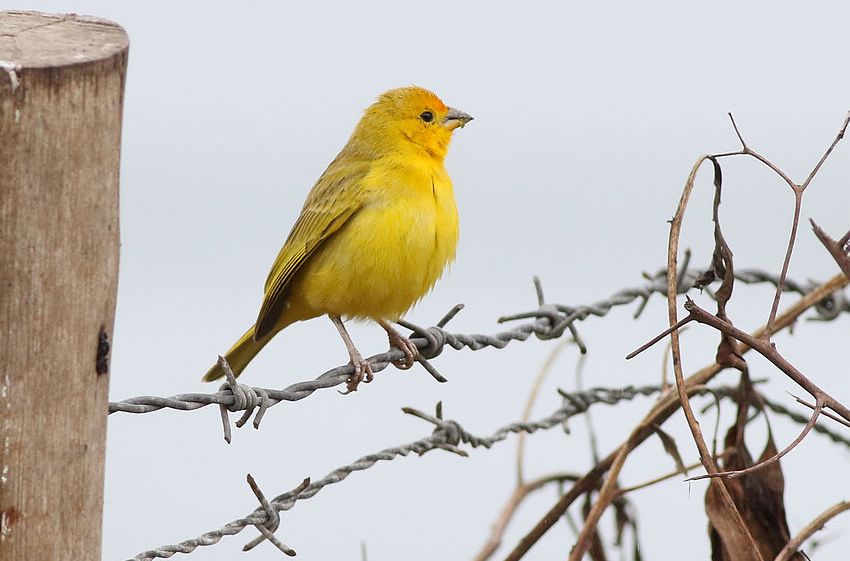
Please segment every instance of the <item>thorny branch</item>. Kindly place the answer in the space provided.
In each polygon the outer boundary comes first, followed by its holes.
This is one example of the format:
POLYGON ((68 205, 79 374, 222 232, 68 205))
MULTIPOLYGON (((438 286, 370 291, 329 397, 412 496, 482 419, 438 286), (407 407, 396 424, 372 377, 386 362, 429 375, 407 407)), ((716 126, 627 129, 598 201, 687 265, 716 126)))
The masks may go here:
MULTIPOLYGON (((704 156, 697 160, 687 180, 671 225, 668 247, 668 318, 671 329, 678 324, 676 296, 676 276, 680 233, 691 192, 694 186, 697 171, 704 161, 710 160, 714 168, 715 201, 714 206, 715 239, 718 247, 713 258, 713 269, 718 270, 723 269, 724 277, 722 287, 724 294, 718 301, 718 315, 725 316, 725 303, 731 295, 731 252, 726 248, 719 230, 719 219, 717 213, 720 199, 721 179, 720 166, 715 158, 704 156)), ((673 329, 671 333, 671 348, 673 367, 679 401, 698 449, 700 459, 708 473, 720 472, 702 435, 702 431, 691 406, 683 372, 678 329, 673 329)), ((747 559, 758 560, 762 559, 759 549, 736 506, 732 497, 725 485, 718 485, 718 491, 726 516, 736 527, 742 539, 736 546, 747 559)), ((570 557, 571 561, 582 559, 579 551, 584 542, 579 541, 570 557)), ((594 528, 602 513, 602 505, 598 503, 597 515, 592 523, 594 528)), ((771 317, 764 329, 764 333, 770 333, 775 318, 771 317)), ((785 275, 783 274, 777 287, 777 293, 781 293, 785 275)), ((727 367, 732 363, 721 364, 720 350, 718 352, 718 366, 727 367)), ((740 352, 735 366, 740 368, 740 352)), ((722 341, 721 347, 729 342, 722 341)), ((731 357, 736 353, 726 353, 731 357)))
MULTIPOLYGON (((802 440, 814 424, 823 406, 828 406, 844 418, 850 411, 808 380, 778 354, 769 339, 775 330, 776 316, 796 237, 803 194, 829 155, 844 136, 850 117, 849 112, 836 137, 802 184, 796 184, 777 166, 748 147, 731 115, 732 124, 743 147, 740 152, 699 157, 687 180, 676 212, 672 221, 668 247, 668 281, 670 285, 667 293, 670 328, 664 333, 670 335, 674 372, 680 401, 700 457, 709 477, 739 475, 770 464, 786 453, 802 440), (700 425, 690 404, 681 364, 681 352, 679 342, 679 329, 692 320, 711 325, 721 332, 722 337, 717 356, 718 366, 737 368, 746 377, 747 366, 740 353, 736 352, 732 337, 754 348, 776 365, 816 398, 814 413, 802 434, 787 448, 750 469, 732 473, 721 473, 703 437, 700 425), (731 296, 734 279, 732 272, 732 254, 720 231, 718 212, 722 179, 718 158, 733 155, 749 155, 762 162, 783 178, 793 191, 795 198, 795 205, 790 238, 770 313, 760 341, 745 340, 736 336, 725 311, 725 304, 731 296), (685 306, 690 314, 684 320, 678 320, 676 297, 677 293, 676 276, 680 233, 697 172, 706 160, 712 161, 714 169, 715 199, 713 208, 715 228, 715 252, 708 278, 722 277, 723 282, 717 298, 718 310, 717 315, 712 315, 698 307, 689 299, 685 306)), ((726 533, 726 538, 734 541, 723 546, 750 560, 762 560, 762 554, 725 484, 718 484, 713 487, 723 509, 723 519, 733 521, 734 530, 726 533)), ((571 561, 579 561, 588 549, 598 521, 607 504, 597 501, 570 556, 571 561)), ((610 494, 611 473, 602 494, 607 488, 610 494)), ((840 253, 845 253, 843 240, 840 253)), ((822 239, 829 250, 829 244, 822 239)))
POLYGON ((765 334, 765 337, 769 340, 773 332, 772 328, 778 308, 781 296, 783 283, 788 271, 791 255, 793 251, 798 226, 803 194, 839 142, 844 138, 847 129, 850 124, 850 113, 849 111, 836 136, 815 165, 803 183, 797 184, 781 169, 768 159, 751 149, 744 140, 731 113, 728 113, 736 134, 742 145, 742 151, 719 154, 710 157, 715 163, 718 158, 741 155, 752 157, 764 164, 773 171, 787 183, 791 189, 795 198, 795 204, 791 232, 780 276, 780 280, 773 300, 765 334))
MULTIPOLYGON (((662 424, 681 406, 677 393, 668 391, 664 394, 645 417, 635 428, 625 442, 582 476, 542 517, 537 524, 528 531, 505 559, 505 561, 519 561, 531 548, 560 518, 578 497, 594 487, 603 476, 607 475, 597 499, 601 515, 614 496, 617 479, 628 455, 650 436, 654 434, 653 425, 662 424)), ((790 326, 806 311, 845 286, 850 282, 842 275, 838 275, 816 288, 792 305, 782 314, 778 316, 775 325, 777 332, 790 326)), ((723 369, 716 362, 691 375, 686 381, 689 394, 696 387, 704 386, 723 369)), ((737 352, 743 355, 750 349, 742 343, 737 346, 737 352)), ((763 334, 764 327, 752 334, 757 338, 763 334)), ((586 524, 592 521, 589 516, 586 524)))
POLYGON ((693 300, 688 300, 685 304, 685 308, 689 313, 689 317, 694 321, 708 325, 729 335, 757 351, 801 387, 822 403, 826 407, 830 408, 846 421, 850 422, 850 410, 818 386, 803 374, 779 353, 774 345, 762 339, 756 339, 745 332, 735 327, 731 323, 725 322, 701 308, 693 300))
MULTIPOLYGON (((484 561, 491 558, 501 544, 504 535, 511 520, 522 502, 534 492, 554 482, 579 481, 579 476, 575 474, 551 474, 526 481, 520 478, 492 526, 491 533, 484 545, 474 558, 474 561, 484 561)), ((681 475, 684 471, 680 468, 636 485, 615 489, 613 500, 622 495, 647 488, 681 475)), ((737 399, 738 388, 730 386, 709 387, 695 387, 694 393, 704 396, 710 395, 716 399, 737 399)), ((759 398, 767 408, 796 422, 805 425, 810 419, 788 409, 783 405, 759 395, 759 398)), ((850 448, 850 439, 819 425, 815 425, 814 430, 835 442, 850 448)), ((700 461, 685 466, 685 472, 700 466, 700 461)), ((658 388, 663 396, 667 390, 666 386, 662 384, 658 388)), ((523 437, 525 433, 520 433, 519 438, 523 437)), ((563 395, 567 392, 558 391, 563 395)))
POLYGON ((806 539, 816 532, 823 528, 826 522, 845 511, 850 510, 850 501, 841 501, 828 509, 822 513, 813 520, 795 536, 789 541, 776 558, 775 561, 789 561, 801 546, 806 539))
POLYGON ((793 441, 781 451, 761 462, 743 469, 735 470, 722 471, 712 474, 707 474, 690 477, 687 481, 697 480, 715 477, 739 477, 751 473, 778 461, 797 446, 808 434, 814 427, 823 409, 823 403, 818 401, 810 418, 806 423, 803 429, 793 441))
POLYGON ((816 224, 814 220, 810 219, 813 230, 816 236, 822 243, 829 252, 845 275, 850 279, 850 230, 839 240, 834 240, 816 224))
MULTIPOLYGON (((850 422, 847 421, 833 414, 828 411, 822 411, 822 414, 847 427, 850 427, 850 422)), ((800 398, 792 395, 798 403, 806 406, 813 410, 816 408, 816 404, 812 404, 807 401, 800 398)))

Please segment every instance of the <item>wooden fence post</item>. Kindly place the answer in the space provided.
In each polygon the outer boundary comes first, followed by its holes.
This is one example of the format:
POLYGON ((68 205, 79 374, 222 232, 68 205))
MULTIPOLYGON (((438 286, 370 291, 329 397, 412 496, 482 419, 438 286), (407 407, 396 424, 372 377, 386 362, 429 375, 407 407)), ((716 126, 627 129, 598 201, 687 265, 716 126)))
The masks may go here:
POLYGON ((119 252, 118 189, 122 110, 128 43, 124 29, 111 22, 82 16, 0 11, 0 561, 81 560, 100 561, 109 356, 116 297, 119 252))

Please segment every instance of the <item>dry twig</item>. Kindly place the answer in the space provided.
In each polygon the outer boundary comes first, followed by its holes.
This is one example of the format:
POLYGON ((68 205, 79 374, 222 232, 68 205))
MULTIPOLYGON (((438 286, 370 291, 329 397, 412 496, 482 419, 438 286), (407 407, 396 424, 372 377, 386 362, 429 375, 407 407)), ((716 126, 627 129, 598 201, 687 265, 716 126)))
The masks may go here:
MULTIPOLYGON (((575 500, 593 486, 606 472, 610 472, 597 499, 601 513, 613 498, 613 483, 617 478, 627 456, 648 437, 654 433, 650 427, 654 424, 661 424, 677 410, 680 404, 678 397, 675 393, 669 392, 662 396, 652 409, 633 431, 626 441, 585 474, 556 502, 518 543, 504 561, 519 561, 531 548, 557 521, 575 500), (611 490, 605 491, 610 484, 611 490)), ((795 322, 799 316, 850 282, 844 275, 838 275, 813 290, 792 305, 782 314, 776 317, 775 331, 787 328, 795 322)), ((689 377, 686 381, 687 388, 706 384, 721 371, 721 367, 715 363, 700 370, 689 377)), ((750 348, 742 343, 736 348, 739 354, 745 354, 750 348)), ((765 332, 763 328, 753 333, 753 337, 758 338, 765 332)))
POLYGON ((767 324, 767 329, 764 336, 769 340, 774 331, 772 328, 778 308, 794 245, 798 226, 803 194, 836 146, 844 137, 850 121, 850 113, 849 111, 836 136, 815 165, 803 183, 797 184, 781 169, 775 164, 760 154, 752 150, 745 142, 731 113, 728 113, 736 134, 743 147, 740 151, 713 155, 714 160, 721 158, 741 155, 753 157, 768 167, 786 182, 793 192, 795 199, 792 227, 780 277, 780 282, 777 287, 767 324))
POLYGON ((813 230, 816 236, 829 252, 845 275, 850 279, 850 230, 839 240, 834 240, 816 224, 814 220, 810 219, 813 230))
MULTIPOLYGON (((670 242, 668 248, 668 307, 670 327, 664 334, 670 334, 674 369, 679 395, 686 418, 707 473, 706 477, 735 476, 750 472, 775 462, 799 443, 812 428, 822 407, 829 407, 845 418, 849 411, 801 374, 776 351, 770 340, 796 237, 803 194, 829 155, 844 135, 850 120, 850 112, 835 138, 802 184, 796 184, 777 166, 748 147, 731 115, 732 124, 742 145, 741 152, 702 157, 697 160, 687 181, 677 211, 671 224, 670 242), (717 363, 746 372, 746 364, 740 354, 735 353, 731 338, 744 342, 762 354, 813 395, 817 401, 813 415, 801 434, 785 449, 769 459, 744 470, 722 472, 718 469, 702 435, 700 425, 689 403, 682 372, 678 330, 687 323, 694 320, 714 326, 722 335, 717 363), (725 305, 731 295, 734 278, 732 271, 732 255, 720 231, 718 213, 722 176, 717 158, 733 155, 749 155, 764 163, 786 181, 794 193, 795 205, 791 233, 770 314, 760 341, 745 340, 736 336, 735 329, 726 315, 725 305), (706 273, 712 278, 716 274, 724 278, 717 298, 718 314, 713 315, 700 308, 689 299, 685 306, 690 315, 680 321, 677 316, 675 276, 680 232, 697 171, 706 160, 710 160, 714 168, 715 199, 713 207, 715 227, 715 252, 711 270, 706 273)), ((758 548, 725 486, 719 484, 715 490, 725 510, 724 518, 733 520, 738 530, 726 533, 726 538, 740 541, 725 545, 743 555, 743 548, 749 549, 749 559, 757 560, 762 558, 758 548)), ((570 559, 579 560, 588 547, 591 528, 586 526, 570 559)))
POLYGON ((808 524, 795 536, 790 540, 775 559, 775 561, 789 561, 801 546, 803 542, 816 532, 823 528, 826 522, 841 513, 850 509, 850 501, 842 501, 823 512, 808 524))
POLYGON ((544 476, 528 482, 520 482, 512 492, 492 526, 491 532, 486 542, 475 556, 473 561, 485 561, 491 558, 501 544, 505 532, 511 519, 522 502, 532 493, 552 483, 558 483, 566 481, 577 481, 578 475, 562 473, 544 476))

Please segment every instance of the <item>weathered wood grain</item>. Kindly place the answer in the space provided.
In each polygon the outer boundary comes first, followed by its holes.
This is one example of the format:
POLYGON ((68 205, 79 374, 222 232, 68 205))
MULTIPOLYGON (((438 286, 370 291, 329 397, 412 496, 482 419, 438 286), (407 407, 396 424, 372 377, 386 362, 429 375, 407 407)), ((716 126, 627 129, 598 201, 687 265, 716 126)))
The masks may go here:
POLYGON ((115 310, 119 254, 118 191, 122 108, 128 41, 124 30, 112 22, 91 18, 22 12, 0 12, 0 561, 100 560, 108 379, 108 354, 115 310))

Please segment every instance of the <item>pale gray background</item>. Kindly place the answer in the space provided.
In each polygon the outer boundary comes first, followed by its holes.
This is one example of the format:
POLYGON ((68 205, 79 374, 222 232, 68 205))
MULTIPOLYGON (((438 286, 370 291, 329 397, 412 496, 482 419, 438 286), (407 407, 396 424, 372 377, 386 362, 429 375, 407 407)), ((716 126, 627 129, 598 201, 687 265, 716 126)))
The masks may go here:
MULTIPOLYGON (((664 264, 668 225, 685 178, 698 154, 738 148, 725 112, 733 110, 748 141, 801 179, 834 135, 850 104, 848 9, 846 2, 593 3, 589 2, 264 3, 79 1, 17 3, 16 8, 98 15, 123 24, 132 39, 125 109, 122 181, 122 255, 111 398, 210 390, 198 378, 256 316, 265 275, 312 183, 343 144, 364 107, 385 89, 413 83, 428 87, 477 119, 456 135, 447 163, 455 185, 463 225, 457 264, 408 318, 428 325, 458 301, 468 306, 450 326, 457 332, 493 332, 498 315, 534 308, 531 276, 540 274, 551 301, 586 304, 642 282, 640 273, 664 264)), ((192 537, 251 511, 256 504, 243 478, 250 470, 270 497, 375 450, 423 437, 430 427, 399 412, 404 404, 430 410, 438 400, 470 430, 486 434, 520 415, 530 382, 554 344, 530 341, 499 350, 447 352, 434 362, 451 381, 439 386, 419 368, 405 373, 390 369, 352 397, 328 391, 269 411, 261 430, 239 429, 229 447, 222 441, 217 410, 112 416, 109 422, 103 559, 124 559, 144 549, 192 537)), ((439 452, 395 461, 355 475, 284 514, 280 537, 305 560, 360 559, 360 542, 366 542, 369 560, 469 559, 477 550, 514 482, 515 437, 490 451, 474 450, 467 460, 439 452)), ((725 161, 725 228, 739 266, 779 270, 793 200, 783 183, 750 160, 725 161)), ((627 308, 580 325, 590 349, 585 383, 608 386, 658 382, 663 346, 627 364, 622 356, 666 326, 665 307, 657 297, 637 323, 627 308)), ((636 494, 645 559, 708 559, 702 483, 673 482, 636 494)), ((346 361, 344 349, 329 321, 320 318, 284 331, 250 367, 243 380, 255 386, 282 387, 346 361)), ((849 494, 847 452, 811 435, 784 463, 789 521, 794 533, 815 514, 849 494)), ((793 337, 783 334, 776 341, 791 361, 849 403, 847 320, 830 324, 801 324, 793 337)), ((815 182, 803 209, 836 236, 850 226, 850 141, 844 141, 815 182)), ((576 419, 569 437, 557 430, 529 439, 528 475, 590 467, 583 420, 576 419)), ((633 406, 593 410, 603 454, 619 443, 652 402, 643 398, 633 406)), ((710 253, 709 173, 704 173, 696 193, 684 242, 695 249, 695 263, 706 264, 710 253)), ((804 226, 791 277, 825 279, 837 268, 804 226)), ((649 441, 629 461, 621 481, 631 485, 672 468, 658 441, 649 441)), ((254 530, 193 553, 195 560, 281 559, 268 543, 248 554, 238 552, 254 530)), ((731 311, 740 326, 752 329, 765 319, 771 295, 763 288, 738 290, 731 311)), ((535 410, 538 417, 559 406, 554 387, 574 388, 575 349, 565 351, 535 410)), ((551 489, 526 502, 504 542, 510 548, 557 498, 551 489)), ((712 360, 715 335, 697 326, 685 338, 685 369, 690 372, 712 360)), ((573 534, 561 523, 534 548, 529 560, 565 559, 573 534)), ((850 525, 845 515, 818 537, 834 539, 815 554, 816 559, 846 559, 850 525)), ((769 394, 792 405, 784 390, 797 390, 780 374, 753 356, 753 375, 771 378, 769 394)), ((351 328, 362 350, 370 354, 386 349, 383 331, 368 324, 351 328)), ((688 461, 697 457, 680 414, 668 423, 688 461)), ((779 446, 792 439, 798 427, 776 420, 779 446)), ((763 444, 763 422, 757 422, 750 442, 756 455, 763 444)))

